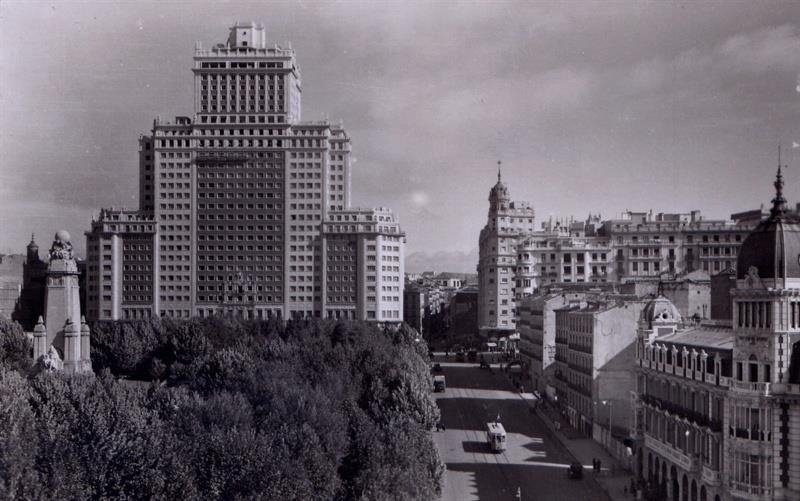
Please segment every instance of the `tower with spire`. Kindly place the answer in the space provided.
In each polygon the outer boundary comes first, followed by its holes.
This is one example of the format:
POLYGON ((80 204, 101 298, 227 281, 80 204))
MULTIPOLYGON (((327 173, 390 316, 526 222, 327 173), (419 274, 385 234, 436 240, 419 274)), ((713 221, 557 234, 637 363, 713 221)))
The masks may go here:
POLYGON ((11 318, 18 322, 29 333, 34 327, 38 317, 44 313, 44 300, 47 265, 39 256, 39 247, 35 240, 35 236, 31 234, 31 240, 26 247, 26 256, 23 265, 22 287, 19 299, 11 318))
POLYGON ((501 161, 497 161, 497 182, 491 189, 488 197, 489 207, 486 224, 481 231, 479 239, 479 261, 477 269, 479 277, 478 321, 480 334, 486 338, 507 335, 515 332, 515 298, 514 293, 517 241, 520 236, 533 232, 535 213, 533 207, 529 203, 512 201, 508 189, 502 180, 501 161))
POLYGON ((731 429, 748 429, 746 434, 735 434, 726 441, 725 468, 731 478, 733 495, 754 493, 752 483, 757 481, 759 492, 766 494, 765 499, 800 499, 800 478, 793 473, 800 465, 800 422, 797 418, 800 412, 800 220, 787 209, 787 202, 783 194, 784 184, 783 171, 780 160, 774 183, 775 194, 769 214, 745 240, 740 249, 737 265, 737 285, 731 292, 733 307, 733 374, 726 409, 726 421, 731 429), (757 480, 751 477, 744 483, 737 480, 737 472, 743 469, 762 472, 757 480))

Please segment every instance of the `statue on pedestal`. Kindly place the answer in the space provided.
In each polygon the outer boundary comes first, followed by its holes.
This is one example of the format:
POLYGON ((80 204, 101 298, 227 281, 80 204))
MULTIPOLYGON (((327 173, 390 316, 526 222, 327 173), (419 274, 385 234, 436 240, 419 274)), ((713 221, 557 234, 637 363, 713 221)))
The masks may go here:
POLYGON ((60 230, 55 234, 53 243, 49 252, 49 257, 50 261, 59 259, 62 260, 73 260, 73 248, 70 240, 70 236, 68 232, 64 230, 60 230))

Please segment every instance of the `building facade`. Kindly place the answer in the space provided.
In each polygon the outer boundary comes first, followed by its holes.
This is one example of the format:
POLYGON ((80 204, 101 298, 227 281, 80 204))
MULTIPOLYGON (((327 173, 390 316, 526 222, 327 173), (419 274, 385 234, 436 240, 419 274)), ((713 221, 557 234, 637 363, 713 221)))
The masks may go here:
POLYGON ((578 304, 567 305, 555 311, 555 386, 557 398, 571 426, 589 436, 594 436, 595 422, 611 429, 628 429, 630 414, 630 393, 635 389, 633 375, 637 321, 644 305, 633 297, 626 301, 609 297, 599 301, 594 300, 578 304))
MULTIPOLYGON (((87 318, 92 319, 141 319, 159 316, 159 278, 158 226, 153 216, 145 212, 103 209, 97 220, 92 221, 92 230, 86 234, 87 244, 87 280, 85 292, 87 318)), ((167 271, 174 272, 174 267, 167 271)))
POLYGON ((572 304, 578 304, 586 299, 586 294, 578 292, 563 292, 546 292, 538 295, 526 297, 519 302, 517 327, 520 335, 519 346, 520 357, 535 389, 543 393, 555 395, 554 378, 556 346, 556 311, 572 304))
MULTIPOLYGON (((518 318, 517 303, 528 296, 537 294, 542 287, 555 285, 624 283, 637 281, 668 282, 698 271, 709 275, 736 268, 738 250, 744 239, 757 223, 754 211, 735 214, 728 220, 704 219, 700 212, 678 213, 626 212, 616 219, 602 220, 600 216, 590 214, 585 221, 545 221, 538 230, 534 228, 534 210, 528 203, 512 201, 507 186, 502 182, 499 171, 497 184, 490 190, 488 219, 479 236, 479 331, 483 337, 507 335, 515 330, 518 318)), ((710 313, 708 304, 704 306, 692 300, 693 312, 706 319, 710 313)))
POLYGON ((479 297, 478 324, 480 333, 484 338, 491 335, 506 336, 515 332, 516 319, 515 310, 515 274, 517 266, 517 248, 519 238, 534 231, 534 210, 528 203, 512 201, 507 188, 502 182, 499 168, 497 184, 490 191, 487 223, 481 231, 479 241, 479 261, 478 265, 479 297))
MULTIPOLYGON (((747 237, 738 254, 735 289, 729 291, 732 308, 727 328, 679 328, 667 319, 640 327, 638 354, 639 373, 634 431, 643 444, 638 460, 641 471, 662 487, 663 494, 671 499, 757 499, 792 500, 800 498, 800 333, 800 219, 788 212, 782 195, 783 181, 780 169, 775 183, 776 193, 770 213, 747 237)), ((723 285, 718 291, 727 292, 728 287, 723 285)))
POLYGON ((323 224, 322 239, 322 250, 326 269, 323 286, 325 291, 323 306, 326 318, 356 319, 398 324, 403 320, 404 245, 405 237, 396 218, 390 210, 382 209, 355 209, 331 212, 323 224))
MULTIPOLYGON (((153 220, 155 232, 141 235, 142 239, 156 238, 150 259, 153 275, 141 283, 118 283, 107 283, 102 240, 109 235, 105 224, 114 225, 112 216, 102 212, 97 225, 87 235, 87 245, 97 250, 91 255, 89 284, 93 284, 90 320, 124 318, 127 310, 132 315, 154 314, 182 318, 194 315, 232 314, 250 318, 305 318, 326 316, 330 308, 342 315, 349 307, 329 307, 329 297, 343 299, 344 294, 328 294, 322 223, 354 215, 350 209, 350 138, 342 127, 326 121, 301 121, 301 74, 293 49, 267 44, 263 26, 251 23, 238 23, 231 28, 227 41, 205 49, 199 42, 194 53, 194 115, 167 121, 156 117, 151 132, 139 138, 139 212, 125 217, 153 220), (137 307, 124 308, 124 292, 132 286, 135 292, 137 307)), ((358 307, 366 320, 370 312, 395 319, 402 313, 402 294, 392 294, 384 307, 377 293, 375 307, 358 307)), ((401 247, 405 239, 399 231, 376 239, 395 238, 392 248, 401 247)), ((125 251, 124 247, 111 253, 112 270, 126 266, 113 260, 123 256, 125 251)), ((359 279, 380 284, 384 277, 371 273, 359 279)), ((116 238, 133 240, 132 233, 116 238)), ((364 293, 364 302, 373 295, 364 293)))

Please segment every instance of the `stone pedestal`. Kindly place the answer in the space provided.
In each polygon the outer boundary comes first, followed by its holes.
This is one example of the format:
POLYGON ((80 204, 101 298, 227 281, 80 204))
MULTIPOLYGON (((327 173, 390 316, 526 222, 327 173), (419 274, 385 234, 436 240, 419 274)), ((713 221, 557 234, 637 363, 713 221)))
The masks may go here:
POLYGON ((62 357, 66 357, 64 341, 64 329, 67 319, 75 323, 81 318, 80 308, 79 274, 75 261, 71 259, 52 259, 48 267, 46 284, 45 307, 45 325, 49 326, 47 339, 48 345, 52 345, 61 352, 62 357))

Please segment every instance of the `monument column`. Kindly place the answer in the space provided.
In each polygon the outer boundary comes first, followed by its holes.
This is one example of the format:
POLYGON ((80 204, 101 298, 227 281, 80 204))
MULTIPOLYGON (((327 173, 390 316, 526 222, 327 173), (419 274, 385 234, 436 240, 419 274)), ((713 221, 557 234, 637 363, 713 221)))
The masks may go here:
POLYGON ((80 307, 79 274, 76 263, 73 257, 69 233, 62 230, 56 233, 49 255, 49 262, 47 272, 45 302, 45 325, 49 326, 47 340, 48 346, 53 345, 60 353, 62 360, 66 356, 64 342, 64 330, 67 319, 77 323, 80 318, 80 307))
POLYGON ((37 335, 42 339, 37 339, 34 354, 37 360, 46 353, 46 367, 58 368, 62 360, 64 369, 68 372, 84 372, 91 371, 89 356, 89 337, 88 328, 80 315, 80 300, 79 273, 73 256, 69 233, 62 230, 56 233, 49 255, 46 283, 45 306, 45 322, 37 326, 37 335), (86 339, 81 339, 84 334, 86 339))

